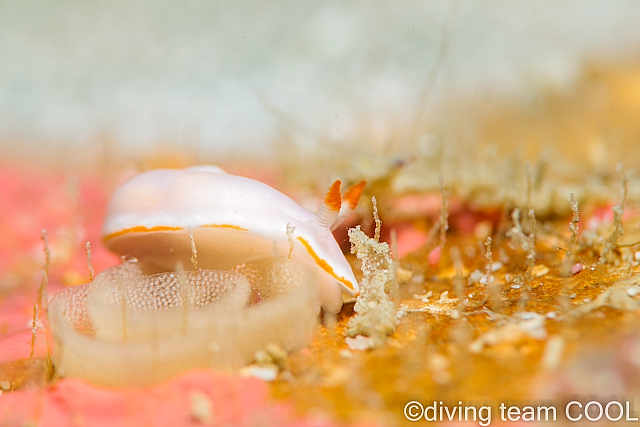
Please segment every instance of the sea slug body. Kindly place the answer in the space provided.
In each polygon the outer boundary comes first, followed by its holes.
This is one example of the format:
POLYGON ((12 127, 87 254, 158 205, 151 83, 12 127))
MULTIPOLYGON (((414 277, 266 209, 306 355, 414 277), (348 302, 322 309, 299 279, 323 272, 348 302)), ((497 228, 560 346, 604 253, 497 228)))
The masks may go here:
POLYGON ((197 166, 180 170, 162 169, 146 172, 136 176, 119 187, 110 201, 103 233, 105 246, 120 255, 133 257, 166 270, 173 270, 178 260, 185 266, 191 265, 191 233, 197 249, 197 266, 204 269, 217 270, 228 270, 244 263, 256 261, 274 256, 289 257, 317 274, 320 287, 320 303, 325 311, 339 312, 343 299, 342 294, 353 296, 359 292, 358 284, 352 270, 331 232, 357 205, 365 185, 364 180, 340 194, 340 180, 333 183, 316 214, 307 211, 290 198, 264 183, 244 177, 232 175, 215 166, 197 166))

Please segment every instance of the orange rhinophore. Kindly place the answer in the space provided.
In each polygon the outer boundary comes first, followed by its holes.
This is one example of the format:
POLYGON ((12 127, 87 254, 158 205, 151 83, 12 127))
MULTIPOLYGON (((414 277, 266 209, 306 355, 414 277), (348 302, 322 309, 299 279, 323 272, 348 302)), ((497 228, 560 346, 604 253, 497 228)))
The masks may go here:
POLYGON ((327 192, 316 214, 316 219, 319 224, 324 227, 330 227, 337 219, 341 209, 342 201, 340 192, 341 186, 341 180, 336 180, 331 186, 327 192))
POLYGON ((335 220, 331 226, 331 230, 335 230, 356 208, 363 193, 363 191, 366 185, 366 181, 363 180, 349 187, 344 193, 341 199, 347 203, 342 203, 340 211, 335 220))

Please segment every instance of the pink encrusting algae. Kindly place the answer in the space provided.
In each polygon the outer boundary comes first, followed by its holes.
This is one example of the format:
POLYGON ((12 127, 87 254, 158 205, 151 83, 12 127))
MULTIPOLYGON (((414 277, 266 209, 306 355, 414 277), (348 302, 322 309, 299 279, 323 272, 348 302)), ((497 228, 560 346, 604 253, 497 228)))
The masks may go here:
POLYGON ((264 381, 250 377, 246 378, 219 374, 205 369, 186 372, 171 380, 151 387, 131 390, 105 388, 97 387, 80 380, 64 379, 45 389, 27 389, 3 395, 0 399, 0 418, 3 426, 26 425, 30 423, 42 427, 59 427, 75 425, 84 425, 96 427, 107 426, 153 426, 182 427, 207 425, 212 426, 263 426, 328 427, 337 425, 329 420, 297 416, 290 404, 270 402, 268 386, 264 381))

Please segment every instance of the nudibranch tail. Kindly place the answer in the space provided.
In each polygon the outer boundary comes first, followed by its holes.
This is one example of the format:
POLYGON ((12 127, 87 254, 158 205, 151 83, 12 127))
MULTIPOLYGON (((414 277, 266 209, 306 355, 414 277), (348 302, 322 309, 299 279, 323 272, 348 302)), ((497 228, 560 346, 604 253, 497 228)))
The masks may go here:
POLYGON ((327 192, 324 199, 319 208, 316 215, 316 219, 319 224, 324 227, 329 227, 334 223, 340 212, 342 204, 341 193, 341 180, 336 180, 331 186, 327 192))
POLYGON ((336 229, 356 208, 363 193, 363 191, 367 183, 363 180, 349 187, 344 193, 341 199, 346 202, 342 204, 340 211, 337 217, 331 226, 332 231, 336 229))

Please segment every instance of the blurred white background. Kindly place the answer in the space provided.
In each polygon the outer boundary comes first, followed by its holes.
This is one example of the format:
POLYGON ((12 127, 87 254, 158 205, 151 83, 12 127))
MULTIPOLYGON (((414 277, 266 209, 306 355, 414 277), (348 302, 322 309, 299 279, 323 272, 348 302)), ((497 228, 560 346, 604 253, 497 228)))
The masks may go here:
POLYGON ((321 136, 339 140, 358 132, 364 124, 383 137, 399 126, 409 126, 422 116, 438 121, 439 106, 448 101, 463 100, 481 106, 487 94, 522 97, 546 87, 569 87, 587 60, 618 61, 636 57, 640 51, 640 2, 634 1, 420 1, 340 1, 306 2, 283 0, 271 2, 76 0, 45 1, 11 0, 0 2, 0 138, 5 155, 36 148, 41 144, 92 144, 104 135, 135 152, 160 143, 191 147, 213 153, 233 148, 264 152, 285 128, 302 144, 315 144, 321 136))

